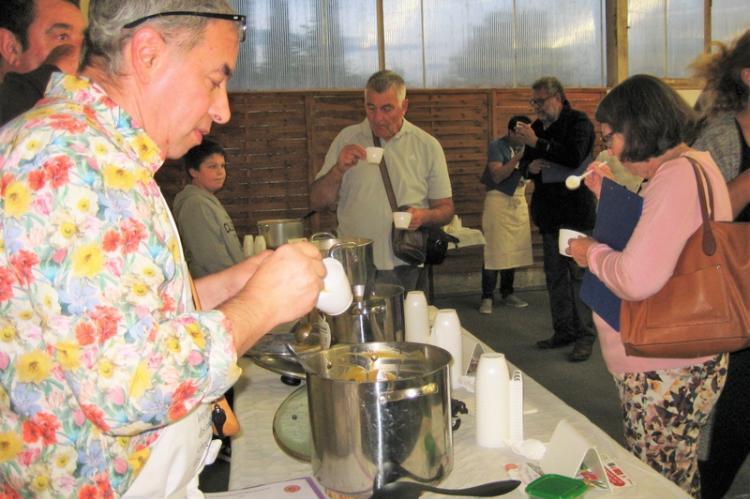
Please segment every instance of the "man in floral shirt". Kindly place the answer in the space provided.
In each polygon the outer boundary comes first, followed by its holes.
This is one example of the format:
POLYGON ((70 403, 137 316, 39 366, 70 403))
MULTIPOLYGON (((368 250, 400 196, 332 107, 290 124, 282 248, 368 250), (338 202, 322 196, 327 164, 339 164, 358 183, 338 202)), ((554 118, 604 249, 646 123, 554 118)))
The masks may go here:
POLYGON ((185 14, 185 2, 173 0, 130 1, 91 0, 87 64, 80 77, 55 75, 41 104, 0 129, 0 497, 113 497, 183 497, 188 494, 210 438, 209 402, 223 394, 239 375, 235 359, 274 326, 301 316, 313 307, 325 273, 317 249, 309 244, 287 245, 195 282, 205 313, 193 308, 188 275, 174 224, 153 176, 166 157, 179 157, 209 132, 212 122, 225 123, 230 116, 225 85, 235 66, 245 18, 226 14, 232 10, 224 1, 195 1, 195 12, 185 14))

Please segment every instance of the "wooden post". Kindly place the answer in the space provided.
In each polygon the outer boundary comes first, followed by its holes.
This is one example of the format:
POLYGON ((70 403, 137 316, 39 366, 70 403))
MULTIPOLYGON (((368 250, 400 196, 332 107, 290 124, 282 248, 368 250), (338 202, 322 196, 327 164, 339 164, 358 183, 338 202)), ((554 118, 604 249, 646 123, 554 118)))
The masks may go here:
POLYGON ((607 32, 606 36, 607 40, 606 56, 607 66, 607 86, 612 87, 628 77, 628 9, 627 0, 606 0, 605 13, 607 32))

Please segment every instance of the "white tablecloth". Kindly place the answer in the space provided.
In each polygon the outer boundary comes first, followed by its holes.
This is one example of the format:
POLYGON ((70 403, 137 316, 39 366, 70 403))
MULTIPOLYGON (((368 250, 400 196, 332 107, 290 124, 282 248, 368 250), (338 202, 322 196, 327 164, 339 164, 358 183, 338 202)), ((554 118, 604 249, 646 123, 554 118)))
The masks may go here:
MULTIPOLYGON (((258 367, 245 357, 239 362, 245 371, 235 387, 235 411, 240 419, 242 432, 233 439, 229 490, 313 475, 310 463, 297 460, 284 453, 275 442, 272 432, 273 417, 281 402, 297 388, 280 383, 279 375, 258 367)), ((687 494, 632 455, 584 416, 524 374, 525 405, 539 410, 524 417, 524 436, 548 443, 558 422, 564 419, 596 446, 598 451, 614 459, 636 485, 619 491, 618 496, 632 498, 685 498, 687 494)), ((508 478, 503 464, 521 461, 510 449, 490 449, 477 446, 475 440, 474 394, 462 389, 453 391, 453 398, 463 400, 469 408, 469 414, 461 414, 462 425, 454 434, 454 469, 441 483, 440 487, 459 488, 508 478)), ((504 497, 522 498, 527 496, 520 486, 516 491, 504 497)), ((591 490, 585 497, 598 497, 607 494, 603 491, 591 490)), ((426 493, 423 497, 437 497, 426 493)))

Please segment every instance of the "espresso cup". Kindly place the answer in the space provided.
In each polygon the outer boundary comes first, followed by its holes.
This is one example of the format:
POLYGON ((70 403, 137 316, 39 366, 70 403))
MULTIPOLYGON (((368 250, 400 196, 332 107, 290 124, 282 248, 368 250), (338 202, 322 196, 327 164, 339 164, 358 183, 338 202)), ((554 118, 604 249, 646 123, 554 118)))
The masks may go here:
POLYGON ((316 306, 321 311, 332 316, 336 316, 345 312, 351 305, 353 298, 351 287, 345 271, 342 265, 338 260, 329 257, 323 259, 323 264, 325 265, 327 273, 324 282, 323 290, 320 292, 316 306))
POLYGON ((384 150, 380 147, 371 146, 365 148, 367 155, 367 162, 374 164, 378 164, 381 162, 384 150))
POLYGON ((569 240, 581 237, 588 237, 587 235, 581 232, 569 229, 560 228, 559 231, 558 245, 559 253, 564 256, 570 257, 571 256, 565 252, 569 246, 569 240))
POLYGON ((411 221, 412 215, 409 211, 402 211, 400 212, 393 212, 393 216, 394 226, 399 229, 408 229, 409 225, 411 221))

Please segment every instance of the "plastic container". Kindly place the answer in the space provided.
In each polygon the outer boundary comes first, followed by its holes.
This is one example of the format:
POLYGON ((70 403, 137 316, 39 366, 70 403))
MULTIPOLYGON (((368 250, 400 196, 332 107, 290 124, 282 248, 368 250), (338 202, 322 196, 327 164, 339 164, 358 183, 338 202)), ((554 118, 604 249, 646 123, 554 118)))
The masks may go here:
POLYGON ((572 499, 580 497, 586 492, 587 488, 586 484, 581 480, 555 474, 546 474, 530 483, 524 490, 530 499, 572 499))

